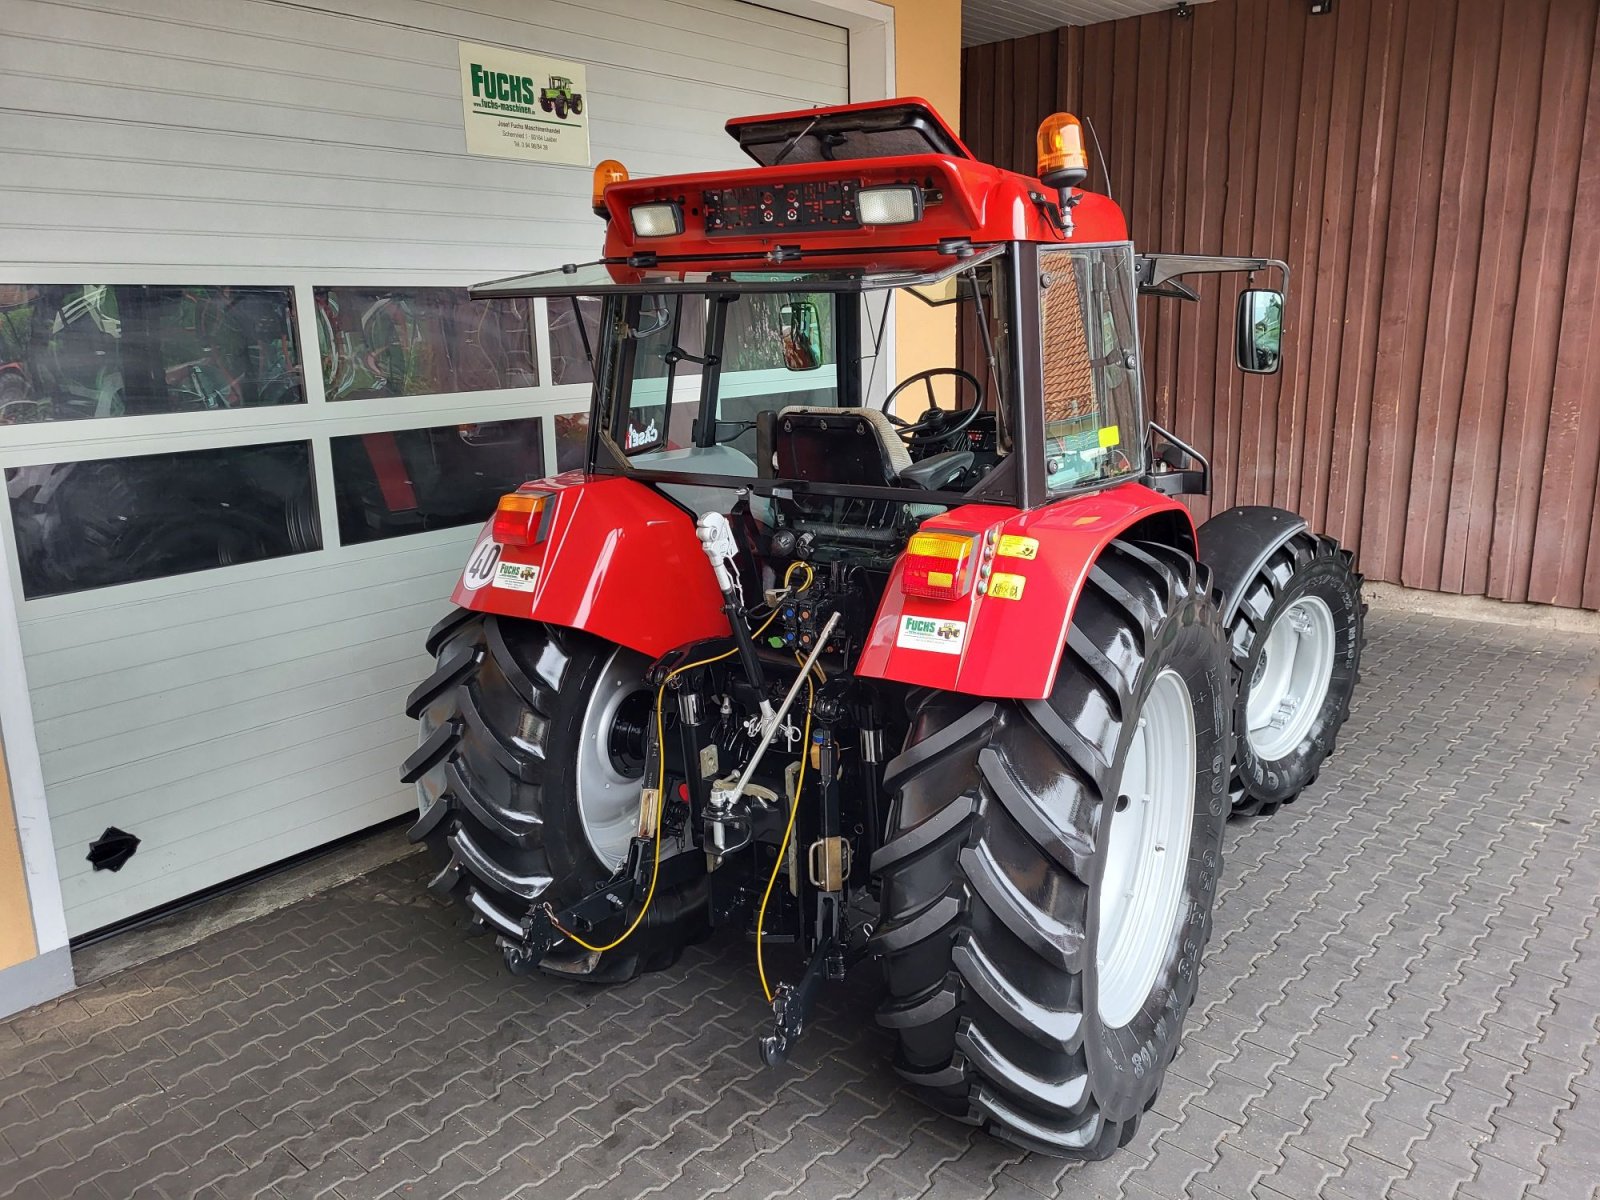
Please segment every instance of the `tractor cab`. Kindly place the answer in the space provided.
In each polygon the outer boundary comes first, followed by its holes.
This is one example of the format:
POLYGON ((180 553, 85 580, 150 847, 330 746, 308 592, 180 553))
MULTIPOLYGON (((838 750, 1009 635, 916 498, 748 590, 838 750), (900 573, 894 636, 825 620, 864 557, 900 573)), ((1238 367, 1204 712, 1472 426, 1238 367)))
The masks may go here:
MULTIPOLYGON (((1142 410, 1136 295, 1153 262, 1135 257, 1120 210, 1107 198, 1081 190, 1081 135, 1068 117, 1040 133, 1077 149, 1054 154, 1056 188, 976 161, 930 107, 915 99, 742 119, 727 127, 759 167, 736 172, 630 181, 616 162, 600 164, 594 206, 607 222, 604 258, 475 287, 479 298, 544 296, 554 305, 602 301, 593 355, 597 380, 585 471, 647 481, 696 511, 727 511, 744 495, 762 523, 825 524, 836 539, 885 541, 910 532, 931 511, 977 502, 1034 510, 1061 496, 1141 480, 1165 492, 1204 490, 1204 460, 1169 437, 1150 447, 1142 410), (897 312, 924 307, 948 312, 956 330, 943 361, 899 367, 889 337, 897 312)), ((1176 287, 1170 255, 1161 283, 1176 287)))
POLYGON ((990 245, 941 255, 891 250, 858 265, 807 264, 704 271, 595 264, 515 282, 513 295, 535 287, 553 302, 603 294, 589 468, 667 486, 693 484, 701 505, 719 506, 707 489, 742 489, 768 498, 796 493, 837 500, 839 510, 883 513, 896 504, 949 506, 974 501, 1035 507, 1051 496, 1136 478, 1143 470, 1131 250, 1114 245, 1036 252, 1032 246, 990 245), (899 372, 887 342, 892 316, 909 305, 949 310, 971 343, 962 361, 899 372), (1039 343, 1019 335, 1025 323, 1070 348, 1077 370, 1028 373, 1020 357, 1039 343))

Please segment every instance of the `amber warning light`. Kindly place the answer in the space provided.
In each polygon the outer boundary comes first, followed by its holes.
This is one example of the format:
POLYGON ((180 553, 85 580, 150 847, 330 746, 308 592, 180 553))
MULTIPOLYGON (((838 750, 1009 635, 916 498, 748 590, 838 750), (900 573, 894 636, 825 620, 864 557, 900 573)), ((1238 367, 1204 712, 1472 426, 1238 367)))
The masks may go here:
POLYGON ((1066 113, 1055 113, 1046 118, 1039 127, 1037 135, 1037 177, 1048 186, 1059 190, 1078 186, 1087 178, 1088 162, 1081 123, 1074 115, 1066 113))
POLYGON ((628 182, 629 176, 628 171, 617 159, 605 159, 595 166, 593 177, 592 206, 595 213, 602 216, 606 214, 604 199, 605 188, 611 184, 628 182))

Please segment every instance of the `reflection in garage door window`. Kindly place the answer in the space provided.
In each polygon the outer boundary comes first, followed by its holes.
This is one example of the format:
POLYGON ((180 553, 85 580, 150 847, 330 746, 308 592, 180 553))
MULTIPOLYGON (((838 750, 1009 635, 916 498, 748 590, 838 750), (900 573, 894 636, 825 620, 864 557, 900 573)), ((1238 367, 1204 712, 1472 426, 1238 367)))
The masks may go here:
POLYGON ((323 379, 328 400, 443 394, 535 386, 537 381, 531 300, 474 301, 465 289, 441 288, 382 289, 343 287, 314 289, 323 379))
POLYGON ((25 596, 30 599, 175 575, 317 550, 321 545, 309 442, 293 442, 11 468, 4 470, 25 596))
POLYGON ((332 453, 341 542, 353 544, 432 529, 480 523, 489 517, 502 494, 544 473, 542 419, 528 419, 442 426, 333 438, 332 453))
MULTIPOLYGON (((601 304, 596 298, 551 298, 548 302, 552 383, 556 385, 593 383, 592 357, 598 352, 601 304)), ((682 320, 676 329, 678 349, 697 358, 704 354, 705 314, 703 304, 697 301, 692 312, 684 308, 682 320)), ((638 357, 634 365, 636 378, 663 378, 667 373, 667 366, 660 355, 638 357)), ((701 366, 692 358, 685 358, 676 363, 674 374, 680 376, 698 375, 701 366)), ((661 311, 661 304, 653 300, 647 307, 661 311)))
POLYGON ((564 414, 554 416, 554 427, 557 459, 556 468, 558 472, 582 469, 586 463, 589 432, 589 414, 585 412, 564 414))
POLYGON ((267 287, 197 287, 126 285, 0 285, 0 425, 162 413, 181 413, 302 403, 304 395, 291 289, 267 287))

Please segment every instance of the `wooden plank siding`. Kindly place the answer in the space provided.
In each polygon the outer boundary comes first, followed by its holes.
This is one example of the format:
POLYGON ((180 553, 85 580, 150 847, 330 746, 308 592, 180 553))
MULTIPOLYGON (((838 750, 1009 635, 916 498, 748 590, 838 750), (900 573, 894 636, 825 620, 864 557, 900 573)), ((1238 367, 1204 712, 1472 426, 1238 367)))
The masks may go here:
MULTIPOLYGON (((1331 17, 1283 0, 1217 0, 1181 18, 1171 11, 966 49, 962 133, 978 157, 1031 172, 1034 127, 1051 110, 1068 109, 1091 121, 1109 161, 1110 190, 1125 208, 1141 249, 1283 257, 1293 268, 1283 375, 1266 380, 1233 369, 1230 332, 1237 278, 1203 281, 1200 305, 1147 300, 1140 306, 1151 416, 1212 455, 1213 497, 1194 502, 1197 518, 1232 504, 1273 503, 1294 509, 1356 550, 1367 577, 1424 589, 1600 610, 1600 7, 1592 0, 1339 0, 1331 17)), ((1097 164, 1089 187, 1106 188, 1097 164)))

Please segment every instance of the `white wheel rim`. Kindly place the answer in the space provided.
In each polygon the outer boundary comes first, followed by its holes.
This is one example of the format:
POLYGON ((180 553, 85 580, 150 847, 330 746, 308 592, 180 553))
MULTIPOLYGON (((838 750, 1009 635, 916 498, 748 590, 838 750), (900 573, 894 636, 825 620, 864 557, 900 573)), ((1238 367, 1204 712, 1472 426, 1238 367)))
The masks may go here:
POLYGON ((1096 939, 1097 1007, 1102 1024, 1113 1029, 1127 1025, 1143 1008, 1170 949, 1184 893, 1194 809, 1196 758, 1194 709, 1188 686, 1177 672, 1167 667, 1157 677, 1137 722, 1126 758, 1116 810, 1111 817, 1100 897, 1096 939))
POLYGON ((1253 752, 1264 761, 1275 761, 1289 754, 1305 740, 1324 704, 1331 680, 1336 640, 1332 611, 1323 599, 1307 595, 1295 601, 1279 615, 1271 627, 1249 687, 1246 705, 1246 735, 1253 752))
POLYGON ((599 862, 614 870, 625 862, 629 844, 637 829, 642 770, 631 772, 621 770, 613 759, 610 743, 613 727, 623 703, 646 688, 643 679, 647 658, 619 648, 607 663, 586 707, 578 745, 577 806, 586 839, 599 862))

